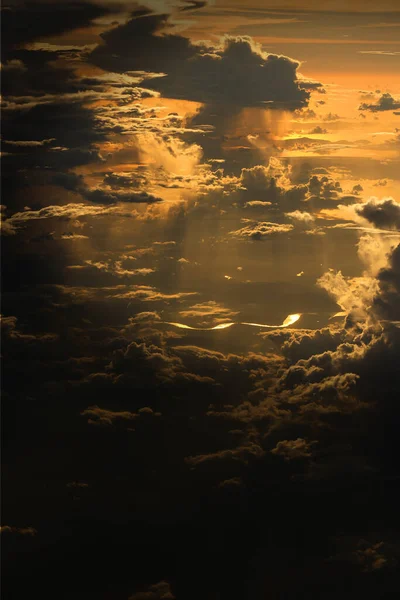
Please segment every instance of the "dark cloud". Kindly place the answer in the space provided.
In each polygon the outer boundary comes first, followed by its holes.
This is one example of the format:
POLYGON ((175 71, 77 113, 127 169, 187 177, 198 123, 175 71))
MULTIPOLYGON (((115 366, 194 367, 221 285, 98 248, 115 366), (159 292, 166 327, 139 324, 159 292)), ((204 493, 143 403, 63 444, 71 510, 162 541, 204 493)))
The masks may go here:
POLYGON ((400 230, 400 204, 391 198, 390 198, 379 201, 374 199, 362 205, 357 206, 355 209, 357 214, 364 218, 378 228, 400 230))
POLYGON ((2 46, 7 50, 29 42, 87 26, 95 19, 109 13, 109 8, 87 2, 62 2, 52 3, 39 1, 21 4, 7 3, 2 7, 2 46))
POLYGON ((281 440, 277 445, 271 452, 274 454, 282 456, 286 460, 291 460, 309 458, 312 454, 312 446, 315 445, 315 442, 308 442, 302 438, 298 438, 294 440, 281 440))
POLYGON ((400 102, 395 99, 390 93, 383 93, 376 104, 372 103, 373 104, 363 103, 359 106, 359 110, 364 111, 368 111, 376 113, 377 112, 396 110, 400 108, 400 102))
POLYGON ((161 92, 164 96, 196 101, 214 105, 222 103, 235 106, 258 106, 293 110, 307 105, 311 93, 305 89, 306 84, 300 85, 297 75, 298 62, 284 56, 264 54, 249 37, 226 37, 221 47, 210 47, 192 44, 188 39, 168 31, 169 24, 167 15, 152 15, 142 11, 134 14, 133 18, 125 24, 102 34, 104 42, 91 53, 89 59, 97 65, 112 71, 125 71, 142 70, 165 73, 165 76, 147 81, 149 86, 161 92))
POLYGON ((146 204, 161 202, 162 198, 156 196, 146 191, 120 191, 100 189, 96 189, 92 190, 83 190, 83 194, 89 201, 101 204, 114 204, 119 202, 136 203, 148 203, 146 204))
POLYGON ((397 321, 400 321, 400 308, 398 300, 400 292, 400 245, 397 245, 395 249, 390 253, 388 266, 380 270, 377 277, 379 285, 379 291, 374 300, 373 306, 380 318, 397 321))
POLYGON ((13 51, 12 58, 5 69, 2 69, 2 93, 5 98, 12 96, 14 99, 19 96, 25 97, 34 96, 39 97, 40 94, 52 94, 73 92, 82 89, 75 78, 73 69, 65 64, 61 64, 56 62, 60 53, 41 50, 29 50, 22 49, 13 51))
POLYGON ((153 14, 144 8, 133 13, 132 18, 126 23, 101 34, 103 42, 94 49, 89 56, 89 60, 104 69, 114 72, 137 71, 145 71, 159 73, 166 72, 181 67, 182 63, 196 55, 196 49, 187 38, 165 31, 169 25, 169 14, 153 14), (163 31, 165 35, 154 35, 163 31))

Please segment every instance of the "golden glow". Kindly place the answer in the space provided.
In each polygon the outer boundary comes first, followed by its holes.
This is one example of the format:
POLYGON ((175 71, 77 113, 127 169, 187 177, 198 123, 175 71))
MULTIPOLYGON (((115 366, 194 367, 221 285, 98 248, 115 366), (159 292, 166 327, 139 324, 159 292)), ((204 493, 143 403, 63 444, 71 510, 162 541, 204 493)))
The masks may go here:
POLYGON ((235 325, 245 325, 255 327, 276 329, 277 328, 284 328, 289 327, 298 321, 301 317, 301 313, 297 313, 295 314, 291 314, 287 316, 281 325, 273 325, 254 323, 245 322, 241 323, 239 322, 236 323, 232 322, 224 323, 208 328, 201 328, 189 326, 185 324, 181 323, 173 322, 163 322, 163 323, 174 326, 178 328, 191 330, 202 331, 206 331, 221 330, 229 328, 235 325))
POLYGON ((229 328, 237 323, 232 322, 224 323, 222 323, 210 328, 199 328, 186 325, 186 324, 174 322, 163 322, 166 324, 174 326, 178 328, 191 330, 204 331, 220 330, 229 328))
POLYGON ((301 316, 301 312, 300 314, 296 313, 297 314, 291 314, 287 316, 281 325, 270 325, 266 324, 250 323, 242 323, 243 325, 247 325, 256 327, 267 328, 285 328, 290 326, 297 322, 300 318, 301 316))

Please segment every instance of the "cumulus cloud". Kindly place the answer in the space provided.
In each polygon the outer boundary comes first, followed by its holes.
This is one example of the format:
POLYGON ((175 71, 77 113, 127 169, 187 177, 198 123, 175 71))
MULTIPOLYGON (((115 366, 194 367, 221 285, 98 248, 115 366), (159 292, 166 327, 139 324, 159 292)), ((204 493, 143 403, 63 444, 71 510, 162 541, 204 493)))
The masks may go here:
POLYGON ((389 93, 383 93, 379 99, 376 104, 372 103, 362 103, 359 107, 359 111, 368 111, 376 113, 379 112, 399 110, 400 106, 400 101, 396 99, 389 93))
POLYGON ((310 95, 306 82, 300 82, 297 74, 298 62, 284 56, 264 53, 250 37, 224 37, 220 46, 194 45, 186 38, 170 32, 168 15, 154 15, 143 10, 135 12, 128 22, 102 34, 103 42, 93 50, 89 59, 100 67, 113 71, 142 70, 163 72, 164 76, 150 81, 148 85, 159 91, 165 96, 195 101, 213 105, 221 103, 243 107, 256 106, 294 110, 307 105, 310 95), (210 80, 216 83, 210 87, 210 80))
POLYGON ((388 264, 378 272, 377 278, 378 290, 374 298, 373 307, 379 317, 385 319, 396 321, 400 321, 400 307, 399 303, 400 287, 400 244, 398 244, 389 255, 388 264))
POLYGON ((378 228, 400 230, 400 204, 392 198, 385 198, 381 200, 372 197, 368 202, 354 207, 356 214, 364 218, 378 228))
POLYGON ((324 289, 335 298, 336 302, 346 314, 351 314, 354 318, 363 320, 367 317, 368 309, 372 302, 377 290, 377 282, 373 277, 365 276, 366 277, 345 278, 340 271, 336 272, 330 270, 318 279, 318 285, 324 289))
POLYGON ((296 221, 298 221, 302 223, 307 224, 313 223, 315 219, 314 216, 309 213, 305 211, 301 211, 297 210, 290 213, 286 213, 286 216, 296 221))

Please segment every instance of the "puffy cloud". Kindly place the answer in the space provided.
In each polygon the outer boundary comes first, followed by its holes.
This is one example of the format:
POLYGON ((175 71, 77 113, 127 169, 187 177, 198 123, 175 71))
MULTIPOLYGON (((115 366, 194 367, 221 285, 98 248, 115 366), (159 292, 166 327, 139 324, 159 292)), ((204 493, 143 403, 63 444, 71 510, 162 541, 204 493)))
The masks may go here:
POLYGON ((301 211, 297 210, 289 213, 286 213, 286 216, 296 221, 299 221, 300 223, 309 224, 313 223, 315 219, 314 216, 309 213, 305 211, 301 211))
POLYGON ((294 110, 307 105, 310 94, 306 89, 308 82, 300 82, 297 74, 298 62, 284 56, 263 53, 260 47, 249 37, 224 37, 220 46, 213 47, 202 44, 193 45, 187 38, 168 32, 168 15, 150 14, 145 11, 137 11, 128 22, 102 34, 103 43, 96 47, 90 55, 90 60, 103 68, 113 71, 143 70, 164 73, 163 77, 152 79, 147 84, 160 92, 164 96, 195 101, 213 105, 221 103, 243 107, 248 106, 257 106, 294 110), (210 87, 210 81, 215 82, 210 87))
POLYGON ((394 248, 389 257, 387 266, 381 269, 377 276, 377 283, 379 288, 374 298, 373 307, 379 317, 384 319, 400 321, 400 307, 399 303, 400 287, 400 244, 394 248))
POLYGON ((345 278, 340 271, 336 272, 330 270, 320 277, 317 283, 321 287, 334 297, 337 303, 346 314, 351 314, 353 318, 363 320, 367 318, 369 308, 377 290, 377 282, 374 278, 369 276, 350 278, 345 278))
POLYGON ((283 334, 285 338, 282 345, 282 352, 293 364, 300 360, 309 358, 316 354, 321 354, 327 351, 335 350, 340 343, 345 340, 345 332, 340 328, 327 327, 322 329, 310 330, 291 331, 283 334))
POLYGON ((338 181, 334 181, 330 176, 324 176, 320 177, 317 175, 312 175, 310 179, 308 184, 309 196, 310 199, 314 198, 332 199, 336 199, 342 191, 341 185, 338 181))
POLYGON ((311 129, 309 133, 312 134, 317 134, 321 135, 329 133, 328 132, 328 130, 319 126, 317 126, 312 129, 311 129))
POLYGON ((293 230, 294 226, 290 224, 282 224, 271 222, 260 222, 256 223, 253 223, 235 231, 230 232, 231 235, 244 239, 262 240, 272 235, 287 233, 293 230))
POLYGON ((155 272, 155 269, 142 267, 134 269, 128 269, 123 266, 123 261, 121 260, 105 262, 100 261, 96 262, 91 260, 86 260, 84 265, 72 265, 68 268, 83 268, 94 269, 102 272, 111 274, 120 277, 134 276, 138 275, 143 276, 149 275, 155 272))
POLYGON ((371 223, 378 228, 400 230, 400 204, 396 202, 393 198, 386 198, 379 200, 376 198, 371 198, 368 202, 354 207, 356 213, 371 223))
POLYGON ((359 106, 359 110, 364 111, 377 112, 388 111, 392 110, 392 111, 396 110, 400 108, 400 102, 396 99, 389 93, 383 93, 376 104, 363 103, 359 106))

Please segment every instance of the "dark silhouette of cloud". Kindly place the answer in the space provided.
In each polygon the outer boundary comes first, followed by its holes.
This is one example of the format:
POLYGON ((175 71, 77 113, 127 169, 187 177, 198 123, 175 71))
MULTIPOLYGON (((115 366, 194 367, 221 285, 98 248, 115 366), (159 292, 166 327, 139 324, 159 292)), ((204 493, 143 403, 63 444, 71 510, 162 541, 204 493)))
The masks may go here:
POLYGON ((376 104, 372 103, 363 103, 359 106, 359 110, 364 111, 368 111, 376 113, 386 111, 394 111, 400 108, 400 101, 396 100, 390 93, 383 93, 376 104))
POLYGON ((305 81, 300 85, 297 75, 298 62, 287 57, 273 54, 264 54, 249 37, 226 37, 218 48, 192 44, 187 38, 169 32, 168 15, 154 15, 142 10, 133 14, 133 18, 125 24, 102 34, 104 42, 95 48, 89 58, 93 63, 105 69, 118 72, 140 70, 163 73, 165 76, 149 80, 147 85, 161 92, 163 96, 196 101, 212 105, 222 103, 239 107, 254 106, 294 110, 307 105, 310 95, 305 81))

